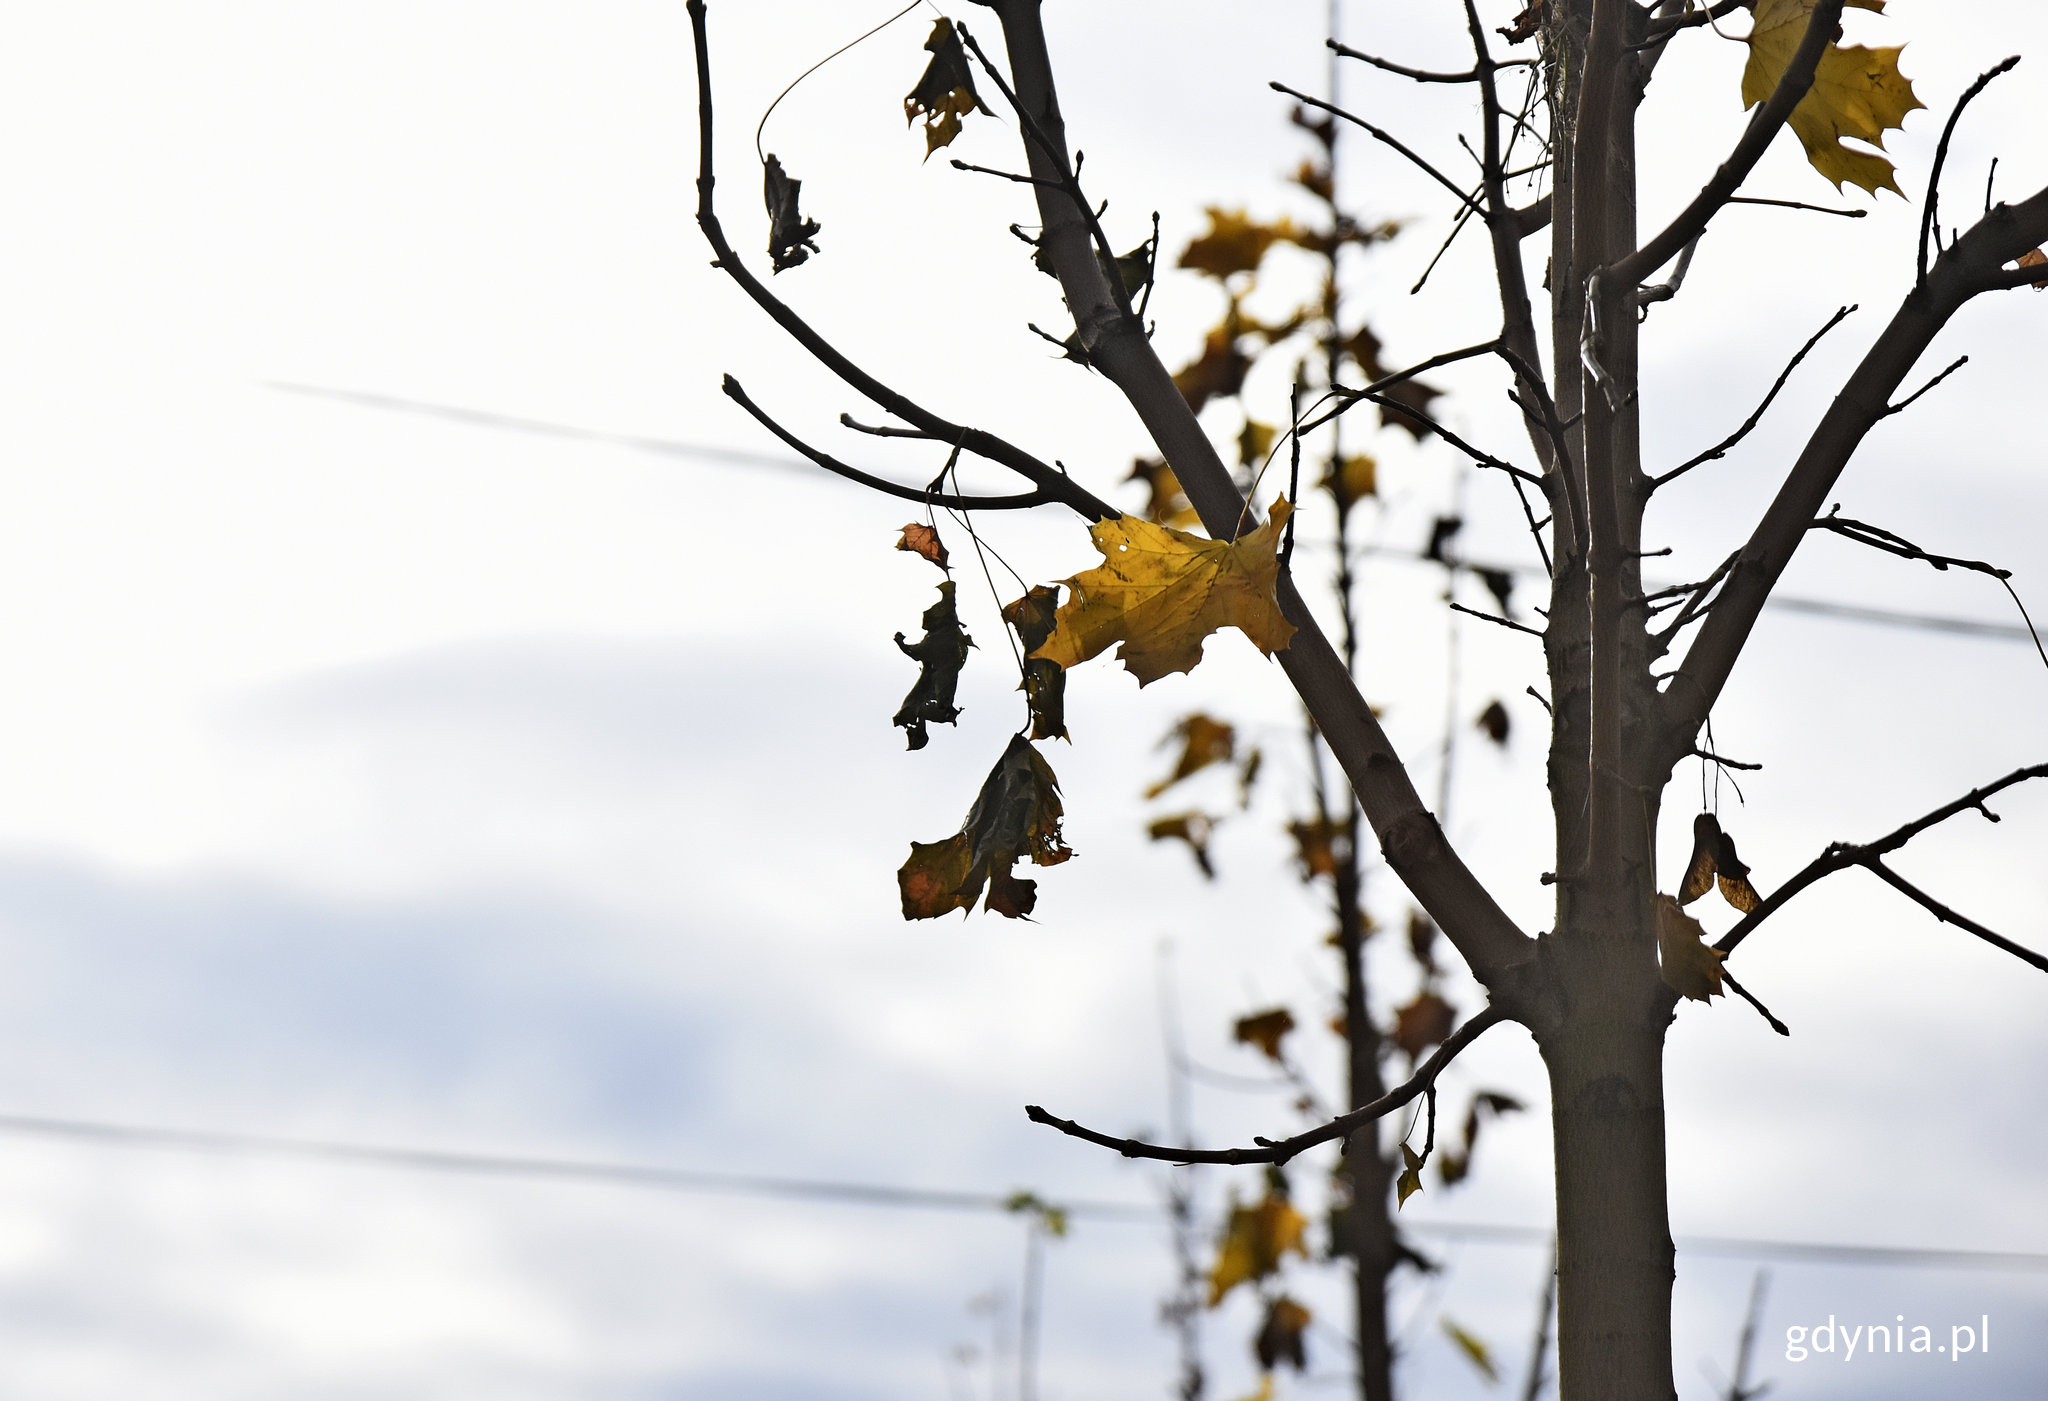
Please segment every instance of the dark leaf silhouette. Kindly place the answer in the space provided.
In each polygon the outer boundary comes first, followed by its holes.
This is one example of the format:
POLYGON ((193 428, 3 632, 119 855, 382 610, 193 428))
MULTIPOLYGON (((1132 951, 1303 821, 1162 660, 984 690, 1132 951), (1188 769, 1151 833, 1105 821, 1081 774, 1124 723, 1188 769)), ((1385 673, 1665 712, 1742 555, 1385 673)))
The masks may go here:
POLYGON ((1208 766, 1231 761, 1235 753, 1235 730, 1230 724, 1216 720, 1204 713, 1197 712, 1184 717, 1167 736, 1165 743, 1179 741, 1181 750, 1174 767, 1167 777, 1149 786, 1144 795, 1149 799, 1158 797, 1177 783, 1208 766))
POLYGON ((1398 1010, 1391 1040, 1413 1061, 1419 1060, 1427 1049, 1444 1041, 1451 1033, 1455 1016, 1454 1008, 1435 993, 1423 990, 1409 1003, 1398 1010))
POLYGON ((769 154, 764 164, 764 197, 770 220, 769 252, 774 272, 778 273, 804 263, 812 253, 820 251, 814 241, 821 227, 816 221, 804 219, 799 208, 801 181, 789 177, 775 155, 769 154))
POLYGON ((920 663, 921 674, 891 722, 907 731, 908 749, 919 750, 928 744, 927 722, 954 723, 959 713, 954 701, 958 677, 973 642, 957 621, 953 582, 949 580, 939 585, 940 600, 925 611, 921 620, 926 634, 916 643, 907 642, 903 633, 895 633, 895 642, 904 653, 920 663))
POLYGON ((1254 1351, 1263 1370, 1271 1371, 1283 1362, 1300 1372, 1306 1370, 1305 1331, 1313 1316, 1309 1309, 1283 1294, 1271 1302, 1254 1344, 1254 1351))
POLYGON ((1511 723, 1508 711, 1500 700, 1496 699, 1488 704, 1475 721, 1476 728, 1481 729, 1494 744, 1504 747, 1510 738, 1511 723))
POLYGON ((1156 819, 1148 825, 1148 834, 1152 840, 1179 840, 1187 844, 1204 876, 1213 879, 1216 874, 1209 855, 1209 840, 1215 825, 1214 817, 1199 811, 1190 811, 1156 819))
POLYGON ((1025 655, 1020 689, 1025 690, 1032 723, 1031 739, 1069 738, 1064 722, 1064 696, 1065 670, 1057 661, 1028 655, 1049 638, 1054 628, 1060 590, 1053 586, 1034 586, 1021 598, 1004 607, 1001 614, 1016 632, 1025 655))
POLYGON ((1233 1036, 1236 1043, 1255 1046, 1270 1059, 1277 1063, 1282 1060, 1282 1043, 1285 1036, 1295 1028, 1296 1023, 1289 1010, 1282 1006, 1239 1018, 1234 1025, 1233 1036))

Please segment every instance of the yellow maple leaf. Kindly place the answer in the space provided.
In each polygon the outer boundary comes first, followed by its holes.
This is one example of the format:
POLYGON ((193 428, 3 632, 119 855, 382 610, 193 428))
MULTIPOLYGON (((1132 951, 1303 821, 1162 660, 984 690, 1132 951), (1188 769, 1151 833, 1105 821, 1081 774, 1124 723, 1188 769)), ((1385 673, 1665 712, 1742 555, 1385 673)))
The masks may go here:
MULTIPOLYGON (((1881 187, 1902 194, 1888 158, 1842 145, 1845 136, 1882 148, 1884 130, 1900 128, 1908 111, 1924 107, 1897 66, 1902 46, 1874 48, 1830 44, 1824 51, 1811 89, 1792 112, 1788 123, 1801 142, 1811 164, 1839 190, 1845 180, 1875 194, 1881 187)), ((1745 109, 1770 98, 1805 35, 1816 0, 1756 0, 1749 56, 1740 87, 1745 109)), ((1882 12, 1885 0, 1847 0, 1851 6, 1882 12)))
POLYGON ((1210 1274, 1209 1307, 1216 1307, 1234 1286, 1269 1277, 1279 1269, 1282 1256, 1290 1250, 1307 1259, 1305 1239, 1306 1219, 1286 1197, 1270 1190, 1266 1198, 1251 1206, 1232 1206, 1215 1265, 1210 1274))
POLYGON ((1228 209, 1212 206, 1205 210, 1211 226, 1185 248, 1178 266, 1223 280, 1239 272, 1254 272, 1275 242, 1300 242, 1304 233, 1286 217, 1268 224, 1251 219, 1244 209, 1228 209))
POLYGON ((1705 944, 1703 926, 1681 910, 1676 899, 1660 893, 1656 898, 1656 919, 1662 979, 1686 998, 1705 1002, 1722 993, 1722 952, 1705 944))
POLYGON ((1055 635, 1032 653, 1070 668, 1121 641, 1117 656, 1143 686, 1170 673, 1190 671, 1201 659, 1204 638, 1224 626, 1236 626, 1267 655, 1287 647, 1296 628, 1283 617, 1276 596, 1279 544, 1292 507, 1284 497, 1276 500, 1264 525, 1233 542, 1212 540, 1127 515, 1096 523, 1090 537, 1105 559, 1102 565, 1066 580, 1071 595, 1058 611, 1055 635))

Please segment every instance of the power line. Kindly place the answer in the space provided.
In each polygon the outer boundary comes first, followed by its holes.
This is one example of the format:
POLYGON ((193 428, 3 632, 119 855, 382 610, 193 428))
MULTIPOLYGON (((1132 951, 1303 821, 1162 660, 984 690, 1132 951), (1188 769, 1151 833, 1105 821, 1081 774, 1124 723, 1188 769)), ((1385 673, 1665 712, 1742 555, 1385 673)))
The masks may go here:
MULTIPOLYGON (((800 1179, 518 1155, 490 1154, 113 1123, 51 1116, 0 1114, 0 1133, 104 1147, 172 1149, 502 1178, 575 1182, 679 1192, 720 1193, 814 1200, 892 1208, 1015 1213, 1019 1195, 800 1179)), ((2048 1269, 2048 1252, 1977 1251, 1680 1235, 1674 1239, 1682 1253, 1846 1264, 2033 1270, 2048 1269)), ((1504 1244, 1547 1244, 1554 1234, 1545 1227, 1419 1220, 1402 1224, 1417 1234, 1504 1244)), ((1158 1224, 1164 1221, 1162 1208, 1150 1204, 1084 1200, 1053 1200, 1045 1203, 1079 1219, 1158 1224)))
MULTIPOLYGON (((376 393, 280 381, 262 381, 264 387, 287 393, 330 399, 353 406, 439 417, 459 424, 618 447, 661 455, 814 473, 812 465, 794 458, 684 441, 614 433, 552 422, 376 393)), ((1916 630, 2009 641, 2031 641, 2030 631, 2018 624, 1904 612, 1817 599, 1772 594, 1765 604, 1769 608, 1916 630)), ((1538 566, 1459 559, 1455 566, 1472 571, 1542 576, 1538 566)), ((1364 548, 1374 554, 1441 565, 1446 561, 1420 552, 1382 546, 1364 548)))

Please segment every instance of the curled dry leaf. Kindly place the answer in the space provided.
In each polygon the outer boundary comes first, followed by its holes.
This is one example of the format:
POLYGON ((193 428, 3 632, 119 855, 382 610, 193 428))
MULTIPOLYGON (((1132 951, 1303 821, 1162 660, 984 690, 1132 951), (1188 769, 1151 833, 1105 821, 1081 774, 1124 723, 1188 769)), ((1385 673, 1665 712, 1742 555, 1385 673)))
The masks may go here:
POLYGON ((903 526, 901 537, 895 546, 896 550, 914 553, 949 572, 949 556, 935 528, 929 525, 920 523, 910 523, 903 526))
POLYGON ((1002 608, 1002 615, 1017 634, 1025 656, 1020 689, 1025 691, 1032 724, 1031 739, 1069 738, 1064 722, 1064 668, 1054 661, 1029 656, 1053 633, 1059 594, 1055 587, 1034 586, 1021 598, 1002 608))
POLYGON ((1722 994, 1722 953, 1705 943, 1702 926, 1683 911, 1672 896, 1660 894, 1655 897, 1661 976, 1666 983, 1686 998, 1705 1001, 1722 994))
POLYGON ((1440 1044, 1451 1034, 1456 1011, 1443 999, 1431 991, 1423 990, 1408 1004, 1397 1010, 1395 1024, 1390 1038, 1413 1062, 1418 1061, 1429 1047, 1440 1044))
POLYGON ((1230 724, 1216 720, 1204 713, 1197 712, 1183 717, 1162 743, 1180 742, 1181 752, 1171 773, 1164 779, 1149 786, 1144 794, 1147 799, 1155 799, 1177 783, 1208 766, 1231 761, 1235 753, 1235 730, 1230 724))
MULTIPOLYGON (((2027 268, 2048 267, 2048 252, 2039 247, 2027 252, 2017 259, 2015 266, 2023 269, 2027 268)), ((2048 290, 2048 277, 2031 283, 2034 290, 2048 290)))
POLYGON ((1284 1007, 1277 1007, 1238 1019, 1234 1024, 1233 1035, 1236 1043, 1255 1046, 1267 1057, 1278 1064, 1283 1060, 1282 1045, 1285 1036, 1295 1029, 1296 1023, 1289 1010, 1284 1007))
POLYGON ((985 909, 1014 919, 1028 915, 1035 903, 1035 882, 1012 876, 1013 863, 1024 858, 1041 867, 1059 864, 1072 856, 1061 835, 1062 808, 1055 775, 1033 746, 1021 736, 1014 736, 985 781, 960 832, 942 843, 912 843, 912 854, 897 874, 905 919, 934 918, 956 909, 971 909, 987 885, 985 909))
POLYGON ((1327 470, 1317 484, 1318 488, 1329 492, 1341 511, 1346 511, 1363 499, 1377 495, 1377 461, 1371 455, 1355 454, 1343 459, 1334 470, 1327 470))
POLYGON ((1215 1263, 1210 1274, 1209 1307, 1214 1308, 1238 1285, 1266 1278, 1278 1271, 1282 1258, 1288 1251, 1308 1259, 1305 1241, 1306 1218, 1295 1209, 1283 1190, 1270 1186, 1266 1198, 1253 1206, 1239 1206, 1233 1201, 1215 1263))
MULTIPOLYGON (((1844 136, 1882 148, 1884 131, 1900 128, 1909 111, 1924 107, 1897 66, 1901 47, 1872 48, 1831 44, 1823 52, 1812 87, 1791 113, 1788 124, 1801 142, 1811 164, 1839 190, 1846 180, 1873 194, 1884 188, 1903 195, 1895 179, 1894 167, 1886 157, 1842 145, 1844 136)), ((1745 109, 1771 97, 1805 35, 1816 0, 1755 0, 1749 57, 1742 79, 1741 94, 1745 109)), ((1882 12, 1885 0, 1847 0, 1851 6, 1882 12)))
POLYGON ((1209 842, 1216 820, 1207 813, 1192 810, 1155 819, 1148 825, 1148 834, 1153 841, 1176 839, 1186 843, 1205 877, 1214 879, 1215 871, 1209 855, 1209 842))
POLYGON ((822 227, 815 221, 804 219, 799 208, 801 181, 790 178, 775 155, 769 154, 764 165, 764 197, 770 220, 769 252, 775 273, 800 265, 814 252, 820 251, 813 240, 822 227))
POLYGON ((1229 398, 1239 393, 1253 362, 1238 346, 1241 329, 1232 316, 1206 334, 1202 352, 1195 360, 1171 377, 1192 411, 1199 412, 1211 398, 1229 398))
POLYGON ((1254 1350, 1262 1369, 1270 1372, 1283 1362, 1300 1372, 1306 1371, 1305 1331, 1312 1318, 1311 1311, 1284 1293, 1271 1303, 1254 1344, 1254 1350))
POLYGON ((1433 974, 1438 970, 1434 955, 1434 947, 1439 934, 1438 926, 1421 910, 1411 910, 1407 928, 1407 936, 1411 954, 1426 973, 1433 974))
POLYGON ((956 28, 950 19, 940 18, 923 47, 933 55, 919 81, 904 100, 907 122, 914 123, 923 116, 927 146, 926 159, 936 150, 950 144, 961 130, 961 118, 974 111, 992 115, 977 96, 967 55, 956 28))
MULTIPOLYGON (((1385 426, 1400 427, 1420 441, 1434 431, 1421 415, 1428 415, 1432 401, 1442 393, 1415 379, 1409 379, 1389 388, 1385 393, 1395 405, 1378 405, 1381 423, 1385 426), (1403 413, 1402 407, 1415 410, 1416 414, 1403 413)), ((1369 383, 1385 377, 1389 372, 1380 359, 1382 344, 1369 328, 1362 326, 1343 343, 1343 348, 1357 366, 1361 375, 1369 383)))
POLYGON ((906 730, 909 750, 923 749, 928 742, 928 722, 955 723, 959 713, 954 701, 958 678, 973 642, 961 627, 957 616, 953 581, 948 580, 939 585, 940 600, 925 611, 921 620, 926 634, 916 643, 907 642, 903 633, 895 634, 895 642, 907 656, 920 663, 920 675, 891 722, 906 730))
POLYGON ((1142 686, 1171 673, 1191 670, 1200 661, 1204 638, 1224 626, 1235 626, 1266 654, 1286 648, 1296 628, 1282 615, 1277 599, 1278 548, 1291 506, 1284 497, 1276 500, 1266 523, 1234 542, 1210 540, 1126 515, 1094 524, 1090 535, 1105 563, 1065 581, 1072 595, 1058 610, 1056 633, 1035 653, 1069 668, 1120 642, 1117 655, 1142 686))

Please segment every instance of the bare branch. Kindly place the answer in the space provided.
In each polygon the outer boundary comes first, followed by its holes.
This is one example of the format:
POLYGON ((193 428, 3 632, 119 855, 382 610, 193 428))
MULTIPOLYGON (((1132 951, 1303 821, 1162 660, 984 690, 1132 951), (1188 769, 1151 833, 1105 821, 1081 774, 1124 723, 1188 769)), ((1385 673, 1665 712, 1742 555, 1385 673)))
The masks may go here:
POLYGON ((1969 355, 1963 355, 1947 366, 1919 389, 1900 402, 1887 405, 1881 417, 1888 417, 1902 412, 1960 368, 1969 363, 1969 355))
POLYGON ((1422 83, 1445 84, 1478 82, 1479 74, 1475 71, 1456 73, 1429 72, 1401 65, 1355 49, 1332 38, 1326 40, 1326 47, 1341 57, 1359 60, 1378 68, 1422 83))
POLYGON ((1709 751, 1703 748, 1694 747, 1693 756, 1706 760, 1724 768, 1746 771, 1761 771, 1764 766, 1760 763, 1737 761, 1709 751))
POLYGON ((1358 1129, 1389 1114, 1433 1087, 1438 1076, 1463 1050, 1487 1030, 1507 1019, 1505 1011, 1491 1005, 1462 1024, 1416 1071, 1408 1081, 1370 1103, 1293 1137, 1277 1141, 1255 1138, 1256 1147, 1207 1150, 1153 1144, 1105 1134, 1057 1117, 1036 1104, 1025 1107, 1031 1121, 1055 1128, 1061 1132, 1116 1151, 1128 1158, 1141 1158, 1181 1164, 1283 1164, 1311 1146, 1347 1138, 1358 1129))
MULTIPOLYGON (((1985 805, 1988 799, 2005 789, 2036 778, 2048 778, 2048 762, 2021 768, 1935 809, 1869 844, 1834 843, 1763 901, 1713 946, 1725 955, 1730 955, 1755 929, 1799 893, 1822 878, 1853 866, 1865 866, 1880 874, 1881 858, 1900 848, 1922 832, 1961 813, 1975 809, 1993 823, 2000 819, 1985 805)), ((2043 968, 2048 968, 2047 961, 1976 926, 1964 926, 2043 968)), ((1915 898, 1925 900, 1917 891, 1915 898)))
POLYGON ((2017 205, 1998 204, 1938 257, 1925 281, 1915 286, 1829 406, 1741 553, 1707 620, 1665 691, 1667 718, 1664 753, 1674 759, 1688 751, 1733 668, 1764 603, 1853 454, 1873 425, 1888 415, 1891 396, 1940 330, 1973 297, 2007 283, 2006 265, 2048 238, 2048 187, 2017 205))
POLYGON ((1661 232, 1612 269, 1626 287, 1638 286, 1698 235, 1741 185, 1812 85, 1822 54, 1837 33, 1844 0, 1818 0, 1810 16, 1807 31, 1772 95, 1756 110, 1738 143, 1696 198, 1661 232))
POLYGON ((1899 876, 1881 861, 1873 858, 1861 864, 1934 915, 1939 921, 1954 925, 2044 971, 2048 971, 2048 957, 2028 949, 1957 913, 1899 876))
POLYGON ((910 439, 936 441, 933 435, 920 429, 895 427, 886 425, 868 425, 856 420, 848 413, 842 413, 839 420, 841 425, 851 430, 876 437, 910 439))
POLYGON ((1721 458, 1754 429, 1800 363, 1823 337, 1858 307, 1853 304, 1839 309, 1827 323, 1807 341, 1788 363, 1758 407, 1735 432, 1718 444, 1666 473, 1649 480, 1646 490, 1652 492, 1703 463, 1721 458))
POLYGON ((1002 510, 1026 508, 1049 503, 1056 498, 1044 490, 999 497, 953 495, 899 484, 845 464, 800 440, 754 403, 734 377, 726 375, 723 381, 723 391, 780 440, 822 468, 885 494, 925 504, 959 510, 1002 510))
POLYGON ((1483 218, 1486 212, 1454 182, 1423 157, 1379 127, 1351 113, 1322 100, 1311 97, 1277 81, 1268 84, 1274 90, 1290 96, 1307 105, 1329 113, 1357 125, 1405 157, 1455 195, 1466 208, 1483 218))
POLYGON ((2010 571, 1999 568, 1986 562, 1933 554, 1892 532, 1854 519, 1839 517, 1837 507, 1828 515, 1810 522, 1808 529, 1829 531, 1864 545, 1911 560, 1923 560, 1942 572, 1952 566, 2002 579, 2010 578, 2010 571))
POLYGON ((714 210, 713 110, 705 0, 689 0, 686 6, 692 23, 697 74, 700 138, 697 221, 715 256, 714 265, 729 275, 743 291, 822 365, 881 408, 932 436, 1023 475, 1051 499, 1059 500, 1093 521, 1120 514, 1055 468, 993 434, 949 422, 880 382, 843 354, 754 276, 732 250, 714 210))
POLYGON ((1790 1036, 1789 1028, 1779 1019, 1757 998, 1723 968, 1721 976, 1724 985, 1746 1001, 1765 1018, 1774 1031, 1783 1036, 1790 1036))

